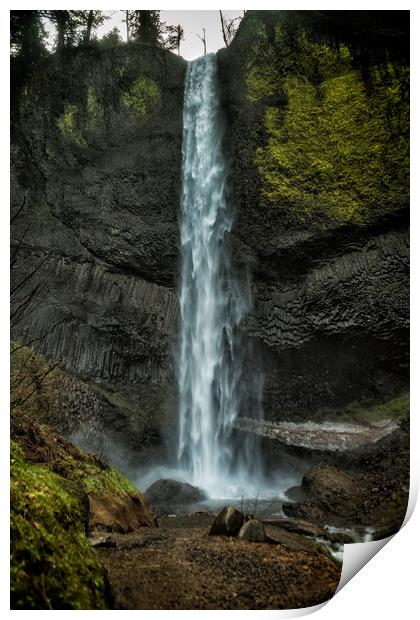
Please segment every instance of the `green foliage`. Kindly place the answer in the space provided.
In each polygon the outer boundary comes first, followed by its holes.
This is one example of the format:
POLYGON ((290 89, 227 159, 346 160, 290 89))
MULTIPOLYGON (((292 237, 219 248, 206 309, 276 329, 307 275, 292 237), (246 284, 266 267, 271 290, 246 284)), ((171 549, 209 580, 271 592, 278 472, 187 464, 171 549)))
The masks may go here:
POLYGON ((98 42, 100 47, 104 49, 109 49, 122 44, 123 42, 117 27, 114 27, 111 31, 105 34, 98 42))
POLYGON ((40 12, 33 10, 24 11, 20 10, 10 11, 10 38, 11 54, 14 56, 19 56, 27 62, 36 61, 46 53, 45 42, 46 32, 42 22, 40 12))
POLYGON ((81 495, 63 478, 41 465, 34 465, 26 463, 21 447, 12 441, 11 476, 11 595, 13 607, 23 609, 106 609, 105 574, 86 538, 85 531, 85 512, 81 495))
POLYGON ((123 94, 123 103, 136 115, 139 120, 143 120, 153 111, 160 106, 161 98, 159 87, 152 79, 145 77, 141 77, 136 80, 128 91, 123 94))
POLYGON ((163 25, 160 19, 160 11, 156 10, 134 10, 129 12, 128 16, 130 33, 131 38, 145 44, 161 46, 162 42, 162 31, 163 25))
POLYGON ((318 214, 335 221, 363 224, 378 214, 407 204, 409 164, 408 139, 408 67, 390 64, 370 67, 367 75, 354 67, 350 48, 344 44, 334 46, 320 40, 312 40, 305 31, 296 28, 292 31, 282 24, 276 24, 271 33, 261 25, 255 26, 254 39, 248 55, 245 78, 248 102, 263 102, 270 97, 287 98, 287 105, 267 103, 264 112, 265 143, 257 148, 255 163, 262 182, 262 193, 270 202, 288 206, 295 219, 309 219, 318 214))
POLYGON ((57 126, 58 126, 63 135, 81 145, 85 144, 85 141, 80 130, 77 125, 77 121, 78 109, 76 105, 71 104, 67 104, 62 115, 58 118, 57 122, 57 126))

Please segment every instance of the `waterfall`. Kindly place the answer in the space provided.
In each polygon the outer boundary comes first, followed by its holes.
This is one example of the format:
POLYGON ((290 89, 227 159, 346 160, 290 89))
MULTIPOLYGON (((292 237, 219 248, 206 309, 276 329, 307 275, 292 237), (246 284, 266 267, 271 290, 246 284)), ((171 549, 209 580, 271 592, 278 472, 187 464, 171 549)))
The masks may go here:
POLYGON ((258 446, 255 439, 248 437, 235 442, 234 423, 241 405, 242 364, 237 339, 238 325, 249 309, 248 295, 242 291, 232 272, 226 237, 231 228, 233 216, 226 199, 226 164, 222 150, 223 124, 218 87, 216 55, 210 54, 189 63, 186 80, 183 121, 183 144, 182 193, 180 227, 182 268, 181 273, 180 304, 181 323, 178 360, 179 414, 178 462, 189 482, 205 489, 211 497, 233 497, 234 495, 256 493, 260 476, 258 446))

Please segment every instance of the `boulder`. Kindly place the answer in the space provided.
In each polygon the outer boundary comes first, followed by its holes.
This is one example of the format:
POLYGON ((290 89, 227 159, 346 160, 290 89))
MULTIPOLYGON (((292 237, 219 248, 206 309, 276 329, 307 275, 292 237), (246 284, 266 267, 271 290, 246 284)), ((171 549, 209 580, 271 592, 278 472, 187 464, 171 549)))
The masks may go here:
POLYGON ((88 526, 91 533, 97 530, 125 533, 134 531, 141 527, 156 527, 156 519, 143 497, 140 493, 130 493, 126 492, 119 494, 100 495, 92 493, 88 494, 88 526))
POLYGON ((244 523, 244 516, 242 513, 232 506, 225 506, 219 513, 214 521, 210 530, 209 535, 237 536, 244 523))
POLYGON ((286 516, 322 525, 326 523, 338 526, 354 525, 365 521, 365 504, 367 496, 366 484, 334 466, 321 463, 310 468, 303 478, 302 483, 302 489, 305 495, 304 499, 295 503, 283 503, 283 511, 286 516))
POLYGON ((285 494, 288 499, 293 502, 297 502, 302 501, 306 498, 306 493, 304 489, 300 486, 292 486, 286 490, 285 494))
POLYGON ((250 519, 244 523, 239 532, 239 538, 251 542, 257 542, 262 543, 267 541, 266 532, 263 524, 257 519, 250 519))
POLYGON ((150 504, 155 505, 171 504, 172 505, 186 504, 198 502, 205 500, 207 497, 206 493, 201 489, 188 483, 178 481, 170 479, 161 479, 152 484, 145 493, 146 498, 150 504))
POLYGON ((363 499, 364 492, 362 483, 358 480, 341 470, 331 465, 321 463, 311 468, 310 468, 303 478, 302 483, 302 489, 312 499, 316 499, 323 508, 332 512, 340 511, 348 505, 353 506, 360 503, 363 499))

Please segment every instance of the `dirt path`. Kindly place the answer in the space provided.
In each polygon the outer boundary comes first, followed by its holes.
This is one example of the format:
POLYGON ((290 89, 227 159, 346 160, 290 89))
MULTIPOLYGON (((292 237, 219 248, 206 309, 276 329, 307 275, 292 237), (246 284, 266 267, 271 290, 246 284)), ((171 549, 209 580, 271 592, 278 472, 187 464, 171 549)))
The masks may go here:
POLYGON ((281 609, 311 606, 328 599, 333 595, 340 579, 341 566, 317 549, 301 549, 295 544, 289 545, 255 544, 232 538, 208 536, 209 528, 205 518, 178 517, 162 520, 159 529, 144 529, 134 534, 116 536, 117 547, 98 549, 100 559, 107 566, 116 609, 281 609))

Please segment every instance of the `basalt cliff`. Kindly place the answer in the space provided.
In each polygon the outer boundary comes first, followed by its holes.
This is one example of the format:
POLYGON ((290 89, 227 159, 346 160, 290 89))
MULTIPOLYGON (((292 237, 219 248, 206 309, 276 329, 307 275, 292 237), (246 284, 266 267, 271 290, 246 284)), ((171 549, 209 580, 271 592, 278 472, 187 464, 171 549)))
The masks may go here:
MULTIPOLYGON (((270 421, 349 419, 372 407, 405 406, 408 387, 408 53, 405 46, 407 25, 378 12, 248 11, 232 44, 218 54, 220 85, 226 123, 225 147, 229 162, 229 196, 236 214, 230 240, 236 268, 252 294, 252 310, 242 325, 243 336, 253 343, 246 369, 263 377, 263 414, 270 421)), ((13 94, 12 127, 12 283, 27 294, 36 289, 29 312, 19 312, 19 294, 14 298, 16 320, 12 322, 12 338, 34 348, 86 386, 99 412, 108 446, 137 454, 162 445, 175 428, 177 410, 174 359, 177 344, 179 260, 179 222, 183 97, 187 63, 176 55, 150 46, 132 44, 107 50, 81 48, 48 57, 13 94)))

